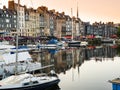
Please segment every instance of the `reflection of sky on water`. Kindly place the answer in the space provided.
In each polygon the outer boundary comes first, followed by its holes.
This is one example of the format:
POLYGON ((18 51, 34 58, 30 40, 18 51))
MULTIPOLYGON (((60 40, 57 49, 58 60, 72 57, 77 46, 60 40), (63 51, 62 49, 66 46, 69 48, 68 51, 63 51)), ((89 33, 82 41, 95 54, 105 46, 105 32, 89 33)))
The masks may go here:
MULTIPOLYGON (((47 50, 39 55, 40 57, 41 64, 44 65, 54 64, 54 67, 51 67, 57 72, 59 76, 61 81, 60 80, 59 86, 61 89, 62 90, 112 90, 111 85, 112 87, 111 83, 108 82, 108 80, 111 80, 120 76, 119 70, 120 66, 120 57, 115 57, 119 54, 118 53, 119 50, 110 46, 98 46, 100 47, 88 48, 67 48, 64 50, 47 50)), ((46 69, 46 73, 47 72, 51 69, 46 69)))
POLYGON ((101 62, 100 61, 96 62, 95 60, 87 61, 84 62, 84 64, 81 64, 83 65, 79 67, 79 69, 78 68, 77 66, 75 69, 71 68, 70 70, 66 71, 66 74, 61 73, 59 76, 61 80, 60 84, 59 85, 61 88, 61 90, 112 90, 111 88, 111 84, 107 81, 110 80, 119 76, 120 76, 119 67, 120 69, 120 61, 119 57, 115 57, 114 60, 115 61, 109 60, 108 60, 101 62), (79 70, 79 72, 77 71, 79 70))

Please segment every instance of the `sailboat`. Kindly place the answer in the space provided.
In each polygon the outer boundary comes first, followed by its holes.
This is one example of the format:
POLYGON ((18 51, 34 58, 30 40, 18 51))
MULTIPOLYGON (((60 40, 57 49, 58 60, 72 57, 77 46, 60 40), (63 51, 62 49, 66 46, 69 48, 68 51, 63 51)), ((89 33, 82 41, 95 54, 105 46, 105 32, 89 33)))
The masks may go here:
MULTIPOLYGON (((18 51, 18 29, 17 27, 17 31, 16 44, 16 61, 15 68, 16 72, 15 75, 12 75, 8 77, 1 80, 0 83, 0 90, 34 90, 32 89, 36 90, 45 89, 54 85, 58 84, 60 81, 60 80, 54 71, 52 70, 48 75, 43 73, 44 74, 38 74, 34 75, 29 73, 20 73, 20 75, 17 71, 17 67, 18 51)), ((19 5, 20 1, 21 0, 18 0, 18 11, 20 7, 19 5)), ((19 14, 18 17, 19 19, 19 14)))
MULTIPOLYGON (((19 57, 17 61, 18 65, 17 63, 17 72, 24 72, 22 71, 27 72, 29 71, 29 72, 33 71, 37 69, 40 69, 41 65, 41 63, 37 62, 33 62, 33 60, 28 51, 26 52, 20 52, 18 53, 18 57, 19 57)), ((1 66, 0 71, 0 76, 5 77, 6 77, 9 72, 9 76, 11 74, 15 74, 15 70, 16 56, 15 57, 16 53, 12 54, 9 52, 2 52, 4 53, 0 54, 0 68, 1 66)))
POLYGON ((0 81, 0 90, 34 90, 32 89, 36 90, 45 89, 55 85, 58 84, 59 80, 60 81, 57 76, 53 73, 52 72, 50 76, 49 76, 45 74, 34 75, 27 73, 22 73, 24 74, 14 75, 13 75, 4 79, 0 81))
POLYGON ((73 33, 74 27, 73 29, 74 24, 73 26, 74 22, 73 18, 72 7, 71 9, 71 14, 72 18, 71 16, 72 20, 72 31, 71 29, 72 36, 71 34, 72 38, 71 36, 71 41, 68 42, 68 46, 80 46, 80 43, 82 42, 74 40, 73 37, 74 37, 73 33))

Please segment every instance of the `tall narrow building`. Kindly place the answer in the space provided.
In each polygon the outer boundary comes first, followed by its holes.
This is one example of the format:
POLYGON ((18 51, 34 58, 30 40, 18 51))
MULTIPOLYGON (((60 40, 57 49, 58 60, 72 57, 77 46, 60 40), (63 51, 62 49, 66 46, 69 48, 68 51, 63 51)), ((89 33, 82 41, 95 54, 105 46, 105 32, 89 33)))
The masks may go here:
MULTIPOLYGON (((19 36, 24 36, 26 32, 25 31, 25 7, 21 5, 20 6, 18 11, 18 3, 15 3, 14 0, 9 0, 8 3, 8 9, 13 11, 17 11, 18 14, 19 12, 19 19, 18 17, 19 21, 20 22, 16 22, 18 23, 19 32, 19 36)), ((21 0, 17 0, 19 1, 21 0)))

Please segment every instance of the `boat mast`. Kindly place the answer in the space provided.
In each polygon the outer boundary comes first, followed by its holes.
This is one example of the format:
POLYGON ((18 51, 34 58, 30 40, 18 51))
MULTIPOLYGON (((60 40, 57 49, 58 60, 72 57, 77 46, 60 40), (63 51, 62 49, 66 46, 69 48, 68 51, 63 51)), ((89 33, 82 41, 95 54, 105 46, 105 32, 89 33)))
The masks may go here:
POLYGON ((71 39, 73 40, 73 11, 71 7, 71 13, 72 25, 72 30, 71 31, 72 35, 71 39))
POLYGON ((16 61, 15 72, 15 76, 17 73, 17 67, 18 55, 18 37, 19 25, 19 16, 20 4, 20 0, 18 0, 17 11, 17 24, 16 37, 16 61))
POLYGON ((78 1, 77 3, 77 20, 79 16, 78 5, 78 1))

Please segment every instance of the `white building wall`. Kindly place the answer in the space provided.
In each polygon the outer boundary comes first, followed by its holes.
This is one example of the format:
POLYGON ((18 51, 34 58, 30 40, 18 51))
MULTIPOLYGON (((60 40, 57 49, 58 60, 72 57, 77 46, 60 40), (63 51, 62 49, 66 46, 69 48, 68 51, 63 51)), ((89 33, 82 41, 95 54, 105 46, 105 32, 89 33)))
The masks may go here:
POLYGON ((80 35, 79 31, 80 32, 79 26, 80 28, 79 22, 77 22, 76 25, 76 36, 79 36, 80 35))
POLYGON ((19 30, 19 34, 20 36, 24 36, 26 32, 25 29, 25 14, 24 7, 21 6, 18 12, 19 14, 19 19, 18 23, 19 25, 18 26, 19 30))
POLYGON ((26 25, 25 26, 27 34, 27 36, 30 36, 35 37, 40 36, 40 29, 39 28, 40 24, 39 20, 40 16, 39 18, 39 13, 31 11, 29 13, 29 21, 26 21, 26 25))

